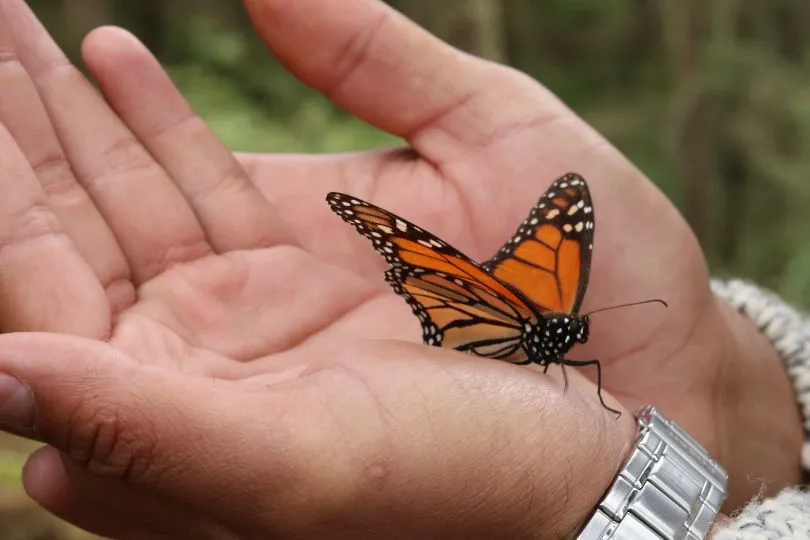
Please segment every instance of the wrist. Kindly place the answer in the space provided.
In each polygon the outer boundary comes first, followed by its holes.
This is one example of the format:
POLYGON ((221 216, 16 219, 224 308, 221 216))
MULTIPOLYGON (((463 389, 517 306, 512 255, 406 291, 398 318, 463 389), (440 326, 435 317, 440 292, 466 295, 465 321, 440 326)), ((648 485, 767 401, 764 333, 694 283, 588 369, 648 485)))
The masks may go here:
POLYGON ((718 420, 718 458, 729 471, 729 494, 726 509, 737 509, 754 496, 773 494, 785 487, 801 483, 801 450, 804 439, 801 418, 792 386, 785 367, 772 344, 753 322, 721 299, 717 299, 718 309, 725 322, 727 333, 720 371, 717 410, 718 420))
POLYGON ((645 406, 636 412, 639 430, 634 442, 632 453, 577 539, 585 540, 636 538, 658 538, 662 540, 680 538, 703 538, 709 531, 727 494, 727 473, 698 442, 674 422, 664 416, 652 406, 645 406))

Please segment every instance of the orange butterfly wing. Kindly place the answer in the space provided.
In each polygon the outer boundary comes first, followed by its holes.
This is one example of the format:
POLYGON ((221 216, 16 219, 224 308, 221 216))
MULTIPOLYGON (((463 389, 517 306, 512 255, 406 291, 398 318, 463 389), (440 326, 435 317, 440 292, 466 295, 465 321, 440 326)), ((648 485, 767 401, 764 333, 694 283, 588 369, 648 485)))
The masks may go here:
POLYGON ((526 321, 537 322, 532 310, 516 292, 459 251, 421 228, 383 209, 351 196, 334 192, 328 194, 327 201, 334 212, 371 241, 374 247, 391 265, 384 276, 396 293, 405 298, 422 325, 424 343, 431 345, 449 347, 486 357, 502 359, 518 363, 529 361, 520 345, 526 321))
POLYGON ((592 200, 585 180, 577 174, 569 173, 556 180, 542 196, 514 235, 493 258, 481 265, 496 277, 517 289, 527 298, 544 311, 576 314, 581 305, 588 281, 594 234, 594 217, 592 200))

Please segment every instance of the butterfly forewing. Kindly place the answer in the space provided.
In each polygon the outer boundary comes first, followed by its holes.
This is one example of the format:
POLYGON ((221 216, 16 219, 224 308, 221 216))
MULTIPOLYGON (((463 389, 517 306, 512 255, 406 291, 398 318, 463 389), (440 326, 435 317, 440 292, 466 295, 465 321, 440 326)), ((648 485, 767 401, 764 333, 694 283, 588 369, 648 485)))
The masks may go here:
POLYGON ((533 311, 518 294, 465 255, 425 230, 383 209, 351 196, 338 193, 330 193, 326 198, 332 210, 366 237, 391 266, 385 273, 386 280, 398 294, 405 298, 420 321, 423 331, 423 339, 426 344, 453 348, 477 355, 517 362, 525 362, 526 356, 521 347, 521 339, 526 321, 537 322, 533 311))
POLYGON ((482 265, 495 276, 517 289, 542 310, 563 313, 578 313, 588 283, 594 232, 594 213, 589 191, 584 179, 572 172, 557 179, 542 196, 513 236, 494 257, 482 265))

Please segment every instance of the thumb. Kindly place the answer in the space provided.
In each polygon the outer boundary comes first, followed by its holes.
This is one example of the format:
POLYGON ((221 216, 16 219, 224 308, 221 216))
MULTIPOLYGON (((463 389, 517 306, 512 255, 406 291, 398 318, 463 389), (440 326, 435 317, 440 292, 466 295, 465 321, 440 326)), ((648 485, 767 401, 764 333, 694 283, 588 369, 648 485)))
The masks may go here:
MULTIPOLYGON (((260 385, 194 377, 141 363, 107 344, 70 336, 42 333, 0 335, 0 426, 7 431, 47 443, 59 450, 68 470, 105 480, 94 484, 105 490, 107 499, 118 498, 118 506, 132 505, 126 490, 149 494, 194 513, 203 521, 218 518, 242 524, 256 524, 257 517, 240 515, 256 505, 253 490, 245 486, 256 485, 257 461, 263 460, 265 478, 283 460, 274 459, 268 433, 272 432, 261 419, 250 423, 256 429, 245 430, 245 410, 275 410, 256 401, 273 397, 260 385)), ((77 491, 69 486, 38 490, 37 486, 25 485, 35 499, 36 493, 77 491)), ((25 480, 48 482, 39 474, 25 480)), ((93 504, 105 497, 104 493, 89 498, 93 504)), ((137 512, 128 507, 126 516, 137 516, 137 512)), ((265 420, 273 421, 272 414, 261 414, 265 420)), ((63 476, 62 482, 70 482, 71 474, 63 476)), ((116 505, 116 500, 106 500, 110 508, 116 505)))

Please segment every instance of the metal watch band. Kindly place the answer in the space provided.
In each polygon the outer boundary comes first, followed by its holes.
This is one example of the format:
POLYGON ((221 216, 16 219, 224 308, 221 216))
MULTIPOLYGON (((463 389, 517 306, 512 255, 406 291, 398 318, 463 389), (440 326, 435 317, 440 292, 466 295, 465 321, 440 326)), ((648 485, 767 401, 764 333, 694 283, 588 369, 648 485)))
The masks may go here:
POLYGON ((697 442, 673 422, 662 416, 654 407, 645 406, 636 413, 639 429, 634 450, 602 500, 578 536, 578 540, 698 540, 704 538, 726 496, 727 473, 697 442))

